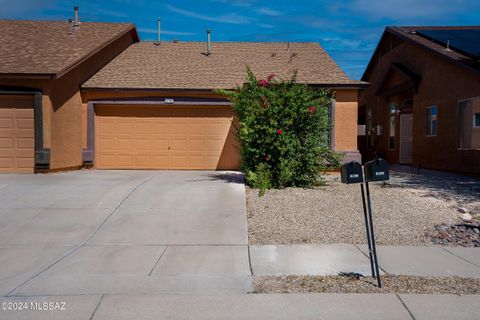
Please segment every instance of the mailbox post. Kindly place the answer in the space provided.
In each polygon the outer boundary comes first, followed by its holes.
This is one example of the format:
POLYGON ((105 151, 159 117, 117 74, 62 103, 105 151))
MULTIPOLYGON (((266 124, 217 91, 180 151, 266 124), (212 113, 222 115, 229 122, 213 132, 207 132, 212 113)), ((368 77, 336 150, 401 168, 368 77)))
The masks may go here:
POLYGON ((369 255, 372 276, 377 279, 377 283, 378 287, 381 287, 381 282, 378 264, 373 224, 373 217, 370 197, 369 182, 380 181, 384 181, 389 179, 388 164, 384 159, 378 158, 377 159, 367 162, 362 171, 362 166, 357 162, 351 162, 343 165, 341 169, 341 179, 343 184, 360 183, 361 187, 363 209, 364 213, 365 224, 369 255))

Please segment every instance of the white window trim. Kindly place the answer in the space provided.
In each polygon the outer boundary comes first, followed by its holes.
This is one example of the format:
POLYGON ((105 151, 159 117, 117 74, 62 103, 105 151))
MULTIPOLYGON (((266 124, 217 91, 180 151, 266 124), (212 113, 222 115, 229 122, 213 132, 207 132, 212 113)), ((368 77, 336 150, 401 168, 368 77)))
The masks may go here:
POLYGON ((438 105, 429 105, 431 106, 427 106, 425 110, 425 137, 436 137, 438 133, 438 105), (427 125, 426 127, 427 121, 427 109, 437 108, 437 112, 436 117, 437 115, 436 123, 437 121, 436 133, 434 134, 427 134, 427 125))

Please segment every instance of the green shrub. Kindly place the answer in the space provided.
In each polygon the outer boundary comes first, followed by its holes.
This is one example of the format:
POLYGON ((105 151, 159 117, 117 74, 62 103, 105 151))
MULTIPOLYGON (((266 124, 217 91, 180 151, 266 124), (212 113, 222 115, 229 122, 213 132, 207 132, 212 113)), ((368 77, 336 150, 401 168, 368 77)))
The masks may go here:
POLYGON ((332 100, 330 91, 321 89, 313 89, 303 84, 296 83, 295 77, 287 81, 278 80, 275 75, 271 75, 266 79, 258 80, 249 68, 247 74, 247 82, 235 91, 220 90, 218 92, 231 97, 235 114, 239 122, 237 134, 241 149, 242 168, 246 173, 247 183, 252 186, 260 188, 261 193, 270 188, 280 188, 292 186, 307 187, 321 179, 321 173, 328 169, 339 165, 340 157, 329 149, 329 132, 330 128, 329 109, 332 100))

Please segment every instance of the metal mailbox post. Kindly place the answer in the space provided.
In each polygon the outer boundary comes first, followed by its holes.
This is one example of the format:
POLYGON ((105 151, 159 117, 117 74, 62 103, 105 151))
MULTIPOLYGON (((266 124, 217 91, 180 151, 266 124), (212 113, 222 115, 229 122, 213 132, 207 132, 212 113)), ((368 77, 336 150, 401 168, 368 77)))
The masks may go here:
POLYGON ((343 184, 360 183, 361 187, 363 209, 364 213, 365 224, 371 270, 372 276, 377 279, 377 283, 378 287, 381 287, 381 281, 379 271, 373 224, 373 219, 370 196, 369 182, 378 181, 384 181, 389 179, 388 163, 384 159, 378 158, 366 163, 363 171, 361 164, 357 162, 351 162, 343 165, 341 169, 341 179, 343 184))

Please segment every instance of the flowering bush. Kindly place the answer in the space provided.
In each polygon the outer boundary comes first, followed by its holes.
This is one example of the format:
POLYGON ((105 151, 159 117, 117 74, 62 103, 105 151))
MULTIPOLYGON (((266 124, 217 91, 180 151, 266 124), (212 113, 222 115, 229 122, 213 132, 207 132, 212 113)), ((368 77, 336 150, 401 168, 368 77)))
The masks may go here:
POLYGON ((265 79, 258 80, 249 68, 247 82, 235 91, 222 90, 218 92, 229 96, 232 100, 235 113, 239 123, 237 134, 241 149, 242 165, 247 177, 247 183, 260 189, 261 193, 272 187, 278 188, 292 186, 309 186, 321 179, 320 174, 330 167, 335 167, 339 165, 339 158, 328 146, 328 141, 330 125, 329 114, 329 107, 331 103, 331 96, 329 90, 317 90, 295 82, 295 77, 288 81, 279 80, 274 73, 265 79))

